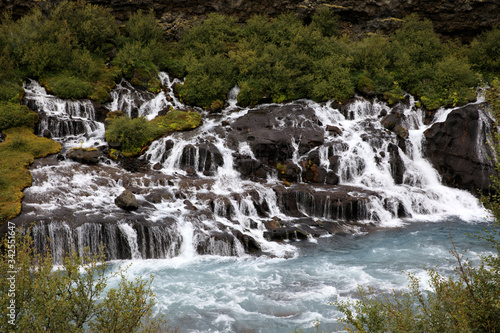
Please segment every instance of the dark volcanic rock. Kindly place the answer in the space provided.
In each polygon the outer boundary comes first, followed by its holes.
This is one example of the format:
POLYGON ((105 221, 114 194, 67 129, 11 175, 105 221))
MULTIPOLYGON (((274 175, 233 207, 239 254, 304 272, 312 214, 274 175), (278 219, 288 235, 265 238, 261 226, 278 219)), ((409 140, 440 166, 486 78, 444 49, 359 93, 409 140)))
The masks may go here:
POLYGON ((137 210, 139 206, 136 198, 134 194, 129 190, 125 190, 115 200, 115 204, 119 207, 125 210, 137 210))
POLYGON ((489 148, 486 143, 492 127, 491 120, 484 115, 484 104, 480 105, 475 104, 465 106, 451 112, 445 122, 435 124, 425 132, 426 141, 425 146, 425 153, 442 177, 445 184, 477 193, 477 190, 488 191, 490 183, 490 177, 494 171, 492 163, 488 158, 491 154, 489 148))
POLYGON ((99 159, 100 153, 97 149, 79 148, 75 148, 68 150, 66 154, 66 157, 78 162, 88 164, 95 164, 99 162, 99 159))
POLYGON ((313 148, 324 143, 324 131, 319 125, 313 109, 299 104, 292 105, 278 105, 264 106, 251 110, 245 115, 236 120, 231 126, 232 131, 228 134, 228 141, 236 150, 241 142, 247 142, 256 158, 263 163, 274 168, 277 163, 282 163, 292 158, 294 150, 292 142, 298 143, 299 154, 304 154, 313 148))
POLYGON ((390 157, 389 164, 390 162, 391 172, 392 176, 396 184, 402 184, 403 182, 403 175, 404 177, 405 168, 404 163, 399 153, 399 149, 398 148, 395 144, 389 142, 388 149, 390 157))

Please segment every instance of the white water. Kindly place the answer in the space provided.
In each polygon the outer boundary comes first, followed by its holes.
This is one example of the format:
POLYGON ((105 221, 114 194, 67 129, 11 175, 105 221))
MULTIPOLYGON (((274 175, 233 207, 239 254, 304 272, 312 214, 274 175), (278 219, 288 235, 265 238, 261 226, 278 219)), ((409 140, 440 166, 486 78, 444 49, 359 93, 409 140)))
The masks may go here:
MULTIPOLYGON (((423 289, 429 289, 429 279, 423 267, 438 267, 439 272, 446 275, 452 274, 454 263, 449 252, 451 245, 449 237, 450 232, 458 249, 468 249, 467 257, 474 260, 486 249, 463 234, 467 232, 475 233, 483 228, 484 224, 476 225, 455 220, 437 223, 415 223, 408 227, 383 231, 367 235, 338 236, 320 239, 317 244, 300 243, 298 256, 291 259, 211 256, 179 257, 166 260, 133 261, 128 273, 128 278, 155 276, 153 290, 157 300, 156 313, 165 315, 171 326, 179 326, 182 332, 250 332, 273 333, 292 332, 296 329, 303 329, 307 332, 314 332, 313 326, 316 321, 320 321, 319 332, 339 329, 338 318, 342 314, 330 303, 336 300, 349 300, 355 297, 358 285, 370 286, 381 292, 404 289, 408 284, 402 270, 409 272, 420 278, 423 289)), ((124 266, 131 261, 114 263, 124 266)), ((118 282, 112 279, 111 286, 118 282)))
MULTIPOLYGON (((273 188, 280 185, 275 171, 268 172, 267 181, 257 182, 243 179, 235 167, 234 153, 238 153, 255 160, 255 153, 247 142, 240 142, 236 150, 229 148, 221 122, 231 124, 248 113, 248 109, 238 108, 236 98, 239 88, 231 89, 228 104, 219 117, 204 118, 203 125, 193 131, 176 133, 152 143, 144 156, 152 165, 159 164, 162 168, 155 174, 137 175, 123 170, 110 160, 102 160, 109 165, 88 166, 69 161, 33 170, 36 182, 27 191, 26 205, 32 208, 31 214, 48 217, 63 215, 59 212, 70 210, 85 223, 102 220, 119 221, 122 235, 128 241, 131 255, 140 259, 141 252, 133 226, 136 220, 153 222, 174 221, 170 232, 176 232, 181 244, 180 255, 195 255, 197 244, 204 244, 212 254, 242 254, 242 244, 238 239, 224 240, 231 250, 225 249, 213 238, 213 232, 226 232, 227 228, 256 240, 264 251, 281 257, 297 256, 292 244, 266 241, 264 222, 273 217, 293 224, 294 219, 285 212, 273 188), (123 190, 133 187, 139 202, 148 204, 137 212, 125 213, 115 206, 113 201, 123 190), (264 217, 257 206, 265 203, 267 210, 264 217), (149 193, 159 193, 160 199, 150 201, 149 193), (192 208, 203 213, 194 214, 192 208)), ((366 197, 369 201, 359 208, 365 222, 384 227, 399 226, 417 221, 441 221, 450 217, 456 217, 468 221, 478 221, 486 218, 486 212, 474 196, 467 192, 443 186, 437 173, 422 155, 423 132, 434 123, 444 121, 451 110, 439 110, 433 122, 427 126, 423 124, 423 113, 410 97, 410 104, 401 112, 407 117, 404 126, 410 131, 405 150, 397 149, 405 168, 402 184, 396 184, 391 173, 391 161, 387 146, 397 144, 396 136, 382 128, 379 117, 381 111, 391 111, 384 103, 357 99, 344 114, 329 103, 320 104, 309 101, 300 102, 313 109, 325 132, 325 144, 312 150, 319 150, 320 164, 330 171, 328 156, 338 156, 340 185, 357 187, 348 193, 352 197, 366 197), (336 125, 343 133, 337 137, 326 131, 327 125, 336 125), (378 195, 362 194, 362 189, 373 191, 378 195), (402 209, 406 213, 404 219, 397 215, 402 209)), ((85 124, 86 131, 55 138, 63 143, 65 149, 80 145, 86 147, 104 144, 104 125, 95 121, 95 112, 90 101, 64 101, 47 94, 39 84, 33 81, 25 86, 27 102, 39 111, 61 121, 76 120, 85 124)), ((127 114, 153 118, 165 107, 185 108, 173 95, 172 81, 164 72, 159 77, 169 89, 156 95, 138 92, 124 79, 112 93, 112 100, 107 106, 110 111, 120 109, 127 114)), ((333 214, 331 197, 322 203, 323 207, 311 207, 308 201, 315 191, 326 191, 319 187, 312 187, 312 194, 297 199, 299 211, 312 219, 335 220, 342 218, 341 210, 333 214)), ((299 149, 301 138, 291 136, 289 141, 293 151, 292 161, 301 168, 301 161, 307 160, 309 152, 301 156, 299 149)), ((302 116, 295 118, 278 120, 276 130, 282 130, 288 121, 296 128, 304 128, 312 121, 302 116)), ((59 124, 39 129, 55 132, 59 124)), ((64 217, 58 221, 72 224, 64 217)), ((178 252, 171 250, 166 251, 172 255, 178 252)))
MULTIPOLYGON (((287 214, 276 188, 282 186, 276 170, 271 170, 265 179, 256 180, 244 179, 235 168, 235 153, 256 161, 256 155, 247 141, 232 148, 226 141, 227 127, 251 111, 237 106, 238 86, 229 93, 227 106, 218 118, 205 115, 203 125, 193 131, 177 133, 153 142, 142 158, 161 167, 158 171, 146 173, 125 171, 113 161, 103 157, 99 165, 82 165, 69 160, 35 166, 32 170, 35 183, 24 192, 25 219, 40 221, 34 230, 40 246, 50 237, 54 254, 59 258, 70 248, 81 252, 86 245, 95 251, 101 242, 107 243, 107 258, 132 258, 134 263, 129 272, 129 276, 156 274, 155 291, 158 298, 157 310, 189 332, 284 332, 311 327, 314 320, 320 320, 326 329, 335 327, 337 311, 326 303, 337 297, 347 297, 353 293, 357 284, 369 284, 383 291, 403 288, 406 280, 401 273, 402 268, 425 277, 421 266, 435 264, 449 274, 449 268, 443 258, 447 251, 447 228, 468 248, 470 244, 460 234, 461 229, 476 230, 476 223, 484 221, 488 215, 476 198, 467 192, 443 186, 437 173, 422 155, 423 132, 434 123, 445 121, 451 110, 440 109, 431 124, 423 125, 423 112, 416 107, 413 98, 403 112, 406 117, 404 125, 409 131, 405 152, 396 147, 405 167, 402 184, 396 184, 392 175, 389 144, 397 145, 396 135, 387 132, 380 123, 379 112, 390 109, 383 102, 358 100, 344 114, 330 103, 298 102, 312 108, 324 131, 325 143, 312 149, 319 152, 321 166, 331 172, 329 156, 338 156, 340 187, 347 186, 350 197, 367 198, 368 203, 359 208, 364 219, 357 225, 346 224, 343 229, 352 236, 327 235, 317 240, 296 241, 297 232, 288 235, 290 241, 276 242, 267 240, 265 224, 272 219, 294 225, 298 218, 287 214), (137 212, 125 212, 115 206, 114 200, 125 188, 132 188, 141 206, 137 212), (245 254, 245 237, 255 240, 265 255, 257 258, 245 254), (390 228, 386 231, 366 235, 360 232, 362 223, 390 228), (326 131, 327 124, 341 128, 342 135, 336 136, 326 131), (397 217, 402 208, 407 217, 397 217), (364 194, 365 189, 375 194, 364 194)), ((89 101, 64 101, 49 95, 34 81, 25 86, 27 103, 50 120, 40 124, 39 134, 46 130, 63 145, 63 151, 75 146, 89 147, 104 145, 104 124, 95 121, 95 111, 89 101)), ((152 119, 164 108, 185 108, 173 95, 173 82, 164 72, 159 77, 169 89, 156 95, 138 92, 123 80, 112 93, 112 101, 106 105, 109 111, 121 110, 127 114, 152 119)), ((306 194, 297 192, 297 209, 312 221, 333 225, 343 218, 342 210, 334 211, 336 188, 312 186, 306 194), (314 196, 326 192, 326 200, 314 201, 314 196)), ((298 149, 302 138, 289 137, 293 162, 299 166, 309 153, 301 155, 298 149)), ((291 120, 296 128, 305 128, 312 120, 299 117, 291 120)), ((282 118, 274 130, 282 130, 288 120, 282 118)), ((289 190, 301 190, 295 183, 289 190)), ((487 153, 481 149, 477 154, 484 157, 487 153)))

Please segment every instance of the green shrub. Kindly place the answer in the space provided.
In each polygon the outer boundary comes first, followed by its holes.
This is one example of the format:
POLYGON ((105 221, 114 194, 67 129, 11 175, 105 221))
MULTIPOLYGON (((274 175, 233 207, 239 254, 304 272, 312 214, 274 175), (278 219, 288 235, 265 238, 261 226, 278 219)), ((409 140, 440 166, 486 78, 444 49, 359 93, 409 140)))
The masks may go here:
POLYGON ((338 17, 332 13, 332 11, 327 7, 320 7, 315 13, 312 18, 312 24, 311 22, 312 27, 319 30, 323 36, 328 37, 335 36, 338 32, 338 17))
POLYGON ((194 59, 187 68, 188 72, 184 84, 177 87, 179 94, 183 101, 190 104, 194 104, 205 107, 209 107, 214 100, 225 100, 228 92, 236 83, 236 78, 234 66, 224 55, 205 56, 199 60, 194 59))
POLYGON ((138 155, 141 151, 142 148, 158 136, 162 132, 156 125, 149 122, 143 117, 133 119, 126 117, 118 117, 111 120, 108 127, 106 127, 106 141, 120 144, 122 152, 125 156, 129 156, 138 155))
POLYGON ((96 5, 92 5, 83 0, 71 1, 65 0, 59 4, 50 12, 49 19, 62 25, 67 26, 72 36, 79 45, 82 48, 92 52, 102 53, 112 39, 116 37, 118 29, 115 23, 115 19, 108 8, 96 5))
POLYGON ((142 43, 137 41, 126 43, 118 53, 116 57, 112 62, 113 64, 121 69, 122 73, 126 78, 131 79, 136 69, 142 69, 148 72, 152 72, 157 73, 157 68, 153 62, 153 55, 150 48, 144 47, 142 43))
POLYGON ((469 56, 470 61, 474 68, 484 73, 491 78, 493 76, 500 75, 500 26, 486 32, 475 38, 470 47, 469 56))
POLYGON ((8 103, 0 103, 0 131, 3 131, 9 128, 16 127, 20 127, 24 126, 29 128, 33 128, 35 123, 38 121, 38 114, 28 109, 28 107, 23 105, 19 105, 8 103))
POLYGON ((62 98, 69 99, 79 99, 88 98, 92 94, 93 90, 93 86, 88 82, 86 82, 76 77, 70 76, 57 76, 46 80, 45 85, 48 91, 53 94, 62 98))
POLYGON ((126 25, 126 29, 129 35, 133 40, 138 41, 146 45, 151 42, 157 42, 161 40, 163 35, 163 31, 161 27, 155 17, 153 10, 150 10, 149 13, 145 14, 140 10, 139 11, 131 15, 129 20, 126 25))

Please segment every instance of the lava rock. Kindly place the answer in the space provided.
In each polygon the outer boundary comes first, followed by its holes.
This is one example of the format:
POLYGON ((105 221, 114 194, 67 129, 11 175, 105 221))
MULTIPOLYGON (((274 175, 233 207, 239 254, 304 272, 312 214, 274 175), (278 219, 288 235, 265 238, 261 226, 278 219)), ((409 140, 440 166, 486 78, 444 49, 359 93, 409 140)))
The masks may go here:
POLYGON ((341 136, 343 132, 342 131, 339 127, 331 125, 328 125, 326 128, 327 131, 333 133, 335 137, 336 136, 341 136))
POLYGON ((66 157, 71 159, 77 162, 88 164, 95 164, 99 162, 99 159, 100 153, 97 149, 93 148, 72 148, 66 153, 66 157))
POLYGON ((140 207, 137 200, 134 194, 129 190, 124 190, 115 200, 115 204, 119 207, 125 210, 131 211, 136 210, 140 207))
POLYGON ((448 116, 445 122, 434 124, 424 132, 426 140, 424 147, 424 153, 442 177, 443 182, 447 185, 477 193, 478 190, 485 192, 489 191, 490 177, 494 172, 494 167, 491 161, 491 151, 486 143, 488 138, 492 133, 493 126, 492 122, 486 115, 481 118, 480 113, 486 114, 485 104, 471 104, 452 111, 448 116))

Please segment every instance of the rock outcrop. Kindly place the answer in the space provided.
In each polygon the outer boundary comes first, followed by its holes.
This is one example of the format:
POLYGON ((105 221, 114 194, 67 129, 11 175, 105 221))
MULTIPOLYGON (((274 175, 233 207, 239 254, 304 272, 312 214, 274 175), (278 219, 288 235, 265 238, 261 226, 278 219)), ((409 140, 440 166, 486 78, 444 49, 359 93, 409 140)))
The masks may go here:
POLYGON ((479 190, 485 192, 489 191, 490 177, 495 171, 489 157, 491 153, 487 143, 493 124, 486 114, 484 104, 471 104, 452 111, 448 116, 445 122, 435 124, 425 132, 426 142, 424 147, 426 156, 438 171, 446 185, 467 190, 475 194, 479 190))
POLYGON ((69 150, 68 150, 66 154, 66 157, 78 162, 86 164, 95 164, 99 162, 99 158, 100 154, 99 150, 96 148, 73 148, 69 150))
POLYGON ((115 204, 122 209, 131 211, 133 210, 137 210, 139 206, 136 198, 134 194, 129 190, 124 190, 115 200, 115 204))

